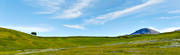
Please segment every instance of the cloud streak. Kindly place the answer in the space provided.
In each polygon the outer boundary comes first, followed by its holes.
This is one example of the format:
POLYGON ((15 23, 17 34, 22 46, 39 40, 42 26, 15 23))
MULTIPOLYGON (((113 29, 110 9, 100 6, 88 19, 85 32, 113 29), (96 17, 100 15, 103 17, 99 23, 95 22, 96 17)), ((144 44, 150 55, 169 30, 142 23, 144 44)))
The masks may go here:
POLYGON ((72 6, 71 8, 66 10, 61 14, 58 16, 55 17, 57 18, 70 19, 79 17, 80 16, 83 14, 82 11, 83 9, 89 6, 90 2, 92 2, 92 0, 78 0, 78 2, 73 5, 72 6))
POLYGON ((64 0, 26 0, 33 4, 37 4, 34 6, 40 7, 38 8, 43 8, 45 10, 43 11, 36 12, 36 14, 53 14, 55 12, 59 11, 61 9, 61 5, 66 1, 64 0))
POLYGON ((19 26, 0 26, 1 27, 12 29, 24 32, 48 32, 54 30, 51 28, 39 27, 31 27, 19 26))
POLYGON ((65 24, 64 26, 68 28, 77 29, 82 29, 80 30, 86 29, 82 26, 78 25, 69 25, 65 24))
POLYGON ((169 16, 165 17, 160 17, 160 19, 175 19, 180 18, 180 16, 169 16))
POLYGON ((142 4, 129 8, 125 9, 126 10, 121 10, 109 13, 95 17, 96 18, 90 18, 90 19, 85 21, 86 23, 91 24, 103 24, 108 21, 118 18, 126 14, 133 12, 137 10, 148 6, 154 4, 162 2, 164 0, 150 0, 142 4))
POLYGON ((76 2, 69 6, 68 7, 70 8, 66 9, 63 8, 62 10, 63 5, 64 6, 66 6, 64 5, 69 3, 65 0, 26 0, 29 2, 33 5, 39 8, 41 8, 45 11, 40 11, 35 13, 38 14, 52 14, 53 16, 53 18, 62 19, 71 19, 79 17, 83 14, 82 10, 83 12, 84 8, 87 8, 93 0, 76 0, 76 2))
POLYGON ((170 14, 179 13, 180 13, 180 10, 174 10, 172 11, 167 12, 170 14))

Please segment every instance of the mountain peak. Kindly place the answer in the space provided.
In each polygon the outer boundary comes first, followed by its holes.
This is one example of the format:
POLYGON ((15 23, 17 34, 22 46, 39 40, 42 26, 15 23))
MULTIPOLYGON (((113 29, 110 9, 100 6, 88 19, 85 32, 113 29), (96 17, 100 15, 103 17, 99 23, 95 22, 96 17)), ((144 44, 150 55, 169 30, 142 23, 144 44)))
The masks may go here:
POLYGON ((143 28, 139 30, 138 30, 135 32, 130 35, 132 35, 145 34, 159 34, 160 32, 154 30, 149 28, 143 28))

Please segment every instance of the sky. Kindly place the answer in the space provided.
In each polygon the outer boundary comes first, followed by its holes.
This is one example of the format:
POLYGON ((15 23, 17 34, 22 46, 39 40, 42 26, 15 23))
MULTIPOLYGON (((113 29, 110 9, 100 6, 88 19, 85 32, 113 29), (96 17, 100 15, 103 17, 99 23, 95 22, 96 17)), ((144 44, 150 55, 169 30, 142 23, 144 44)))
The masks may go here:
POLYGON ((129 34, 139 29, 144 28, 149 28, 162 32, 170 32, 175 30, 180 29, 180 0, 0 0, 0 27, 2 27, 17 30, 23 32, 29 33, 33 32, 37 32, 39 36, 113 36, 124 35, 129 34))

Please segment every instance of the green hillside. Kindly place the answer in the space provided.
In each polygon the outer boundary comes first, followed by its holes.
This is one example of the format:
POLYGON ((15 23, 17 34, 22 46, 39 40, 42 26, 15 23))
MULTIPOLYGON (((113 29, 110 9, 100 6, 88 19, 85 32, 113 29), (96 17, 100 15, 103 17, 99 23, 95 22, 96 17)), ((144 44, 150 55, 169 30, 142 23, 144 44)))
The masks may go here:
POLYGON ((34 49, 35 47, 35 49, 40 48, 56 48, 63 47, 74 46, 74 45, 70 43, 66 43, 60 39, 52 38, 41 38, 37 36, 33 36, 25 33, 9 29, 1 28, 0 29, 0 51, 4 51, 15 50, 30 49, 34 49), (61 45, 61 46, 58 45, 62 44, 61 45))
POLYGON ((0 55, 4 55, 7 54, 11 55, 15 54, 40 55, 50 55, 48 54, 57 55, 99 55, 118 55, 123 54, 130 55, 135 54, 133 55, 146 54, 152 54, 157 55, 164 54, 169 54, 173 55, 175 54, 179 55, 180 53, 176 52, 180 50, 180 31, 165 33, 154 35, 132 35, 113 37, 86 37, 88 36, 80 37, 57 37, 44 37, 34 36, 21 32, 14 30, 4 28, 0 28, 0 55), (172 50, 173 48, 173 51, 169 51, 172 50))

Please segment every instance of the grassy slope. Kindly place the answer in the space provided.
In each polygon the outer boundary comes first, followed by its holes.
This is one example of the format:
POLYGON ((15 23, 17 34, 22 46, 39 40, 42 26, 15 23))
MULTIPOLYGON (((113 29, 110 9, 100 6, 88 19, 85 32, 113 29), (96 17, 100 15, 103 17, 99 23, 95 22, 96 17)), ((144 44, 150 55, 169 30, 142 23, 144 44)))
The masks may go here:
POLYGON ((62 47, 75 46, 71 43, 67 43, 61 40, 62 39, 48 38, 42 38, 35 36, 30 35, 25 33, 13 30, 2 28, 0 28, 0 51, 4 51, 15 50, 30 49, 45 48, 58 48, 62 47))
MULTIPOLYGON (((115 38, 90 38, 92 37, 86 38, 80 37, 62 38, 45 38, 34 36, 21 32, 13 30, 2 28, 0 28, 0 55, 3 54, 7 54, 17 52, 17 50, 33 49, 37 49, 54 48, 60 48, 84 46, 92 46, 94 47, 80 48, 75 48, 68 50, 60 51, 56 52, 38 53, 37 54, 37 55, 54 54, 59 54, 63 52, 66 55, 71 55, 70 53, 74 54, 73 55, 77 54, 78 55, 94 54, 98 55, 102 54, 106 55, 113 54, 124 54, 135 53, 139 54, 141 53, 145 53, 149 51, 153 51, 152 52, 151 54, 155 52, 160 53, 159 50, 166 51, 168 52, 161 52, 164 53, 170 52, 171 53, 175 52, 173 51, 168 51, 174 48, 167 48, 161 49, 163 48, 157 48, 159 46, 163 46, 170 45, 174 42, 178 42, 179 44, 179 41, 169 41, 175 39, 180 39, 180 32, 174 32, 161 34, 155 35, 136 35, 122 36, 115 38), (145 41, 149 41, 151 40, 156 40, 155 42, 151 43, 142 43, 132 44, 132 43, 136 43, 138 41, 142 42, 145 41), (139 52, 134 52, 133 53, 132 47, 134 50, 138 50, 139 52), (128 50, 132 50, 132 51, 127 53, 126 51, 130 51, 128 50), (118 43, 126 43, 124 44, 116 44, 118 43), (78 52, 82 52, 81 54, 78 52), (131 44, 128 43, 132 42, 131 44), (152 50, 147 50, 150 49, 152 50), (93 53, 91 52, 94 51, 93 53), (143 52, 140 51, 145 51, 143 52), (156 48, 154 48, 155 46, 156 48), (114 44, 116 45, 113 45, 114 44), (145 48, 147 49, 144 49, 145 48), (153 48, 155 49, 152 49, 153 48), (155 51, 156 50, 158 51, 155 51), (115 52, 117 53, 114 53, 115 52)), ((175 50, 179 50, 178 46, 177 48, 176 46, 175 50)))
MULTIPOLYGON (((180 33, 178 30, 177 32, 173 32, 160 34, 156 35, 136 35, 122 36, 118 37, 120 38, 115 38, 115 39, 119 39, 119 41, 114 40, 114 42, 111 42, 111 41, 107 43, 105 43, 109 45, 92 46, 91 46, 84 48, 74 48, 62 50, 57 51, 53 51, 38 53, 33 54, 36 55, 47 55, 51 54, 58 55, 180 55, 180 33)), ((106 38, 108 39, 112 39, 114 38, 106 38)))

